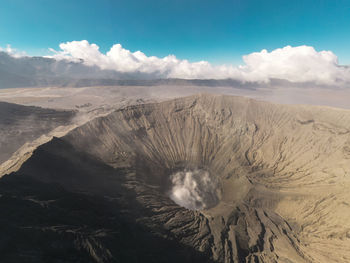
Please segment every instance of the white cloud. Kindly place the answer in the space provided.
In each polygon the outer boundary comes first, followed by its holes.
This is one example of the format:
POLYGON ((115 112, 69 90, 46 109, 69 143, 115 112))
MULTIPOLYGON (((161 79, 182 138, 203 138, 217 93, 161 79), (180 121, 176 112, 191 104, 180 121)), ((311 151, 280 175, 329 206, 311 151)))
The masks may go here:
POLYGON ((273 78, 285 79, 294 82, 315 82, 321 84, 333 84, 339 81, 350 81, 350 70, 347 68, 339 66, 337 56, 330 51, 323 51, 317 52, 313 47, 307 46, 303 46, 295 47, 287 46, 283 48, 274 50, 271 52, 264 50, 247 55, 242 57, 246 65, 243 68, 246 73, 247 79, 251 78, 257 80, 265 80, 273 78))
POLYGON ((205 79, 215 78, 213 79, 231 78, 243 81, 248 81, 267 82, 272 78, 284 79, 293 82, 314 82, 320 84, 333 84, 350 81, 350 69, 339 65, 338 60, 336 55, 330 51, 316 51, 313 47, 305 46, 293 47, 289 46, 269 52, 265 49, 242 57, 245 64, 238 67, 225 65, 219 66, 213 66, 209 62, 203 61, 192 63, 187 60, 179 60, 174 55, 170 55, 160 58, 153 56, 147 56, 140 51, 132 52, 123 48, 120 44, 116 44, 105 54, 101 53, 97 44, 91 44, 85 40, 81 41, 74 41, 60 44, 60 51, 56 51, 49 49, 55 53, 52 57, 58 59, 83 60, 85 64, 98 66, 102 69, 108 69, 126 73, 141 73, 152 74, 158 77, 168 78, 205 79))
POLYGON ((116 44, 105 54, 101 53, 98 46, 95 44, 90 44, 87 40, 81 41, 74 41, 60 44, 60 51, 56 51, 50 48, 50 51, 54 52, 53 58, 60 59, 67 59, 75 61, 83 60, 86 65, 94 65, 98 66, 102 69, 108 69, 126 73, 132 73, 136 72, 154 74, 160 77, 171 78, 227 78, 240 72, 234 67, 214 67, 207 62, 203 61, 192 63, 186 60, 179 60, 173 55, 169 55, 163 58, 159 58, 154 56, 147 56, 140 51, 132 52, 123 48, 120 44, 116 44))
MULTIPOLYGON (((317 84, 334 85, 340 85, 345 83, 350 84, 350 67, 343 66, 339 65, 337 56, 332 51, 316 51, 313 47, 307 46, 302 46, 294 47, 288 46, 270 51, 264 50, 243 56, 244 64, 238 67, 230 65, 213 66, 209 62, 205 61, 196 62, 192 63, 187 60, 181 60, 172 55, 161 58, 153 56, 148 56, 140 51, 132 52, 123 48, 120 44, 116 44, 105 54, 101 52, 96 44, 91 44, 85 40, 80 41, 75 41, 59 44, 60 50, 48 49, 54 54, 48 57, 59 59, 64 59, 72 61, 83 61, 84 65, 97 66, 103 69, 113 70, 123 73, 143 73, 158 78, 212 79, 221 79, 230 78, 239 80, 245 82, 269 82, 270 79, 283 79, 292 82, 300 83, 309 82, 317 84)), ((25 52, 19 52, 9 45, 5 48, 0 47, 0 51, 4 51, 15 57, 26 56, 25 52)))
POLYGON ((11 47, 12 46, 8 44, 5 48, 0 47, 0 51, 5 52, 12 56, 17 58, 20 57, 26 56, 26 53, 23 51, 19 51, 11 47))

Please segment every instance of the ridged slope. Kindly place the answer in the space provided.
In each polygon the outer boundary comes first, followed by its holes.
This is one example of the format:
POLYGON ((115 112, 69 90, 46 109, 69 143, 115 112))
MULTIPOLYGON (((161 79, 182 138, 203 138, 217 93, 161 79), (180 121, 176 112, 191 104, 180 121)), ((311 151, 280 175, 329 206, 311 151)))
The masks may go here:
POLYGON ((57 139, 40 147, 17 174, 26 174, 45 182, 57 182, 70 191, 88 192, 103 196, 123 205, 136 221, 153 232, 202 252, 210 258, 219 262, 350 262, 350 242, 348 238, 350 232, 348 194, 350 167, 350 111, 318 107, 276 105, 244 98, 227 96, 199 95, 156 104, 149 104, 130 107, 116 111, 105 117, 98 118, 74 130, 61 139, 57 139), (183 169, 204 168, 220 181, 221 195, 219 205, 203 211, 191 211, 176 205, 167 197, 171 184, 169 177, 173 172, 183 169), (126 197, 132 195, 138 206, 127 205, 126 197), (106 169, 85 159, 85 155, 110 168, 106 169))
POLYGON ((24 106, 16 104, 3 102, 0 101, 0 164, 7 160, 17 150, 24 144, 32 141, 44 134, 46 134, 59 126, 69 125, 75 116, 75 112, 71 111, 55 110, 29 106, 24 106))

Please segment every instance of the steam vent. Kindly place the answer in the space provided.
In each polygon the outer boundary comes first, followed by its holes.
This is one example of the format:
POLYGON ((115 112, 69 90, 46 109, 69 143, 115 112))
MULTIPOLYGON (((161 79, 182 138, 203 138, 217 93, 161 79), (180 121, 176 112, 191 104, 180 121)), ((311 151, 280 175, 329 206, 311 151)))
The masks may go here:
POLYGON ((286 262, 350 262, 350 116, 349 111, 323 107, 278 105, 240 97, 203 94, 159 103, 130 106, 95 119, 73 130, 63 137, 53 139, 37 148, 16 172, 2 177, 0 185, 3 195, 0 199, 1 211, 7 211, 0 225, 10 227, 2 228, 0 242, 6 242, 8 249, 0 252, 9 263, 13 254, 27 262, 47 262, 51 258, 58 258, 62 262, 286 262))

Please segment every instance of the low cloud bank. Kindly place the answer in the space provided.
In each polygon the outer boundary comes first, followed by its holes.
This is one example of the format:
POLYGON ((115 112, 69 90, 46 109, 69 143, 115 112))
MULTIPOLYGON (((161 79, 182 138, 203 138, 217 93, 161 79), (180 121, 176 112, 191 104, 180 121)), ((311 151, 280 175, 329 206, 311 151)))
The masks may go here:
POLYGON ((66 59, 74 61, 82 61, 87 65, 100 67, 102 69, 114 70, 123 73, 140 73, 153 75, 156 78, 212 79, 221 79, 230 78, 246 82, 268 82, 272 79, 282 79, 298 83, 310 82, 323 85, 332 85, 346 83, 350 82, 350 68, 348 67, 339 65, 337 56, 332 51, 316 51, 313 47, 307 46, 302 46, 294 47, 288 46, 270 51, 264 50, 243 56, 244 64, 237 67, 228 65, 214 66, 207 61, 203 61, 191 63, 187 60, 181 60, 172 55, 161 58, 153 56, 147 56, 140 51, 132 52, 123 48, 120 44, 116 44, 104 55, 96 44, 91 44, 85 40, 80 41, 74 41, 60 44, 60 51, 50 50, 54 53, 51 57, 58 59, 66 59))
POLYGON ((171 179, 173 186, 169 193, 169 197, 176 203, 181 206, 193 210, 200 210, 204 209, 209 208, 217 204, 218 200, 219 191, 218 184, 210 175, 208 171, 198 169, 191 171, 187 170, 181 171, 171 175, 171 179))
POLYGON ((12 46, 8 44, 5 48, 0 47, 0 52, 5 52, 12 56, 13 57, 17 58, 21 57, 26 56, 26 52, 22 51, 18 51, 18 50, 11 47, 12 46))
MULTIPOLYGON (((288 46, 270 51, 264 50, 243 56, 243 65, 238 66, 226 65, 215 66, 206 61, 193 62, 179 59, 172 55, 161 58, 154 56, 148 56, 140 51, 132 52, 124 48, 119 44, 113 45, 109 51, 104 54, 99 49, 98 45, 92 44, 85 40, 62 43, 59 46, 60 50, 49 49, 52 54, 47 58, 52 58, 59 61, 63 60, 77 62, 89 66, 94 66, 102 70, 106 70, 127 76, 131 79, 165 79, 169 78, 190 79, 233 79, 241 82, 268 83, 272 80, 283 80, 294 83, 317 85, 342 86, 347 87, 350 83, 350 66, 345 66, 339 65, 337 56, 331 51, 317 51, 311 46, 302 46, 294 47, 288 46)), ((8 45, 5 49, 0 47, 0 50, 7 53, 16 58, 27 55, 17 50, 8 45)))

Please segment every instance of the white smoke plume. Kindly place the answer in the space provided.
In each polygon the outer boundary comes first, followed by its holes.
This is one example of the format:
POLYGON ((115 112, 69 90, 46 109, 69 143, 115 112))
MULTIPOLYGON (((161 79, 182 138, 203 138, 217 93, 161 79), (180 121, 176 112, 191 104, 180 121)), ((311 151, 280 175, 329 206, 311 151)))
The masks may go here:
POLYGON ((219 198, 219 189, 217 181, 210 176, 209 172, 204 170, 197 169, 192 171, 187 170, 181 171, 171 175, 172 187, 169 193, 170 198, 176 203, 181 206, 191 210, 200 210, 212 207, 218 202, 219 198))
POLYGON ((50 57, 57 59, 66 59, 74 61, 82 61, 87 65, 94 65, 104 69, 113 70, 124 73, 138 73, 149 74, 159 78, 209 79, 219 79, 230 78, 246 82, 268 82, 273 78, 286 80, 299 83, 308 82, 319 84, 332 85, 350 82, 350 68, 348 67, 339 65, 337 56, 332 51, 316 51, 312 46, 302 46, 294 47, 288 46, 270 51, 264 50, 243 56, 244 64, 238 67, 230 65, 213 66, 208 61, 190 62, 187 60, 181 60, 172 55, 161 58, 146 55, 140 51, 132 52, 124 48, 120 44, 116 44, 105 54, 101 53, 97 44, 91 44, 87 40, 75 41, 60 44, 60 51, 50 50, 55 53, 50 57))

